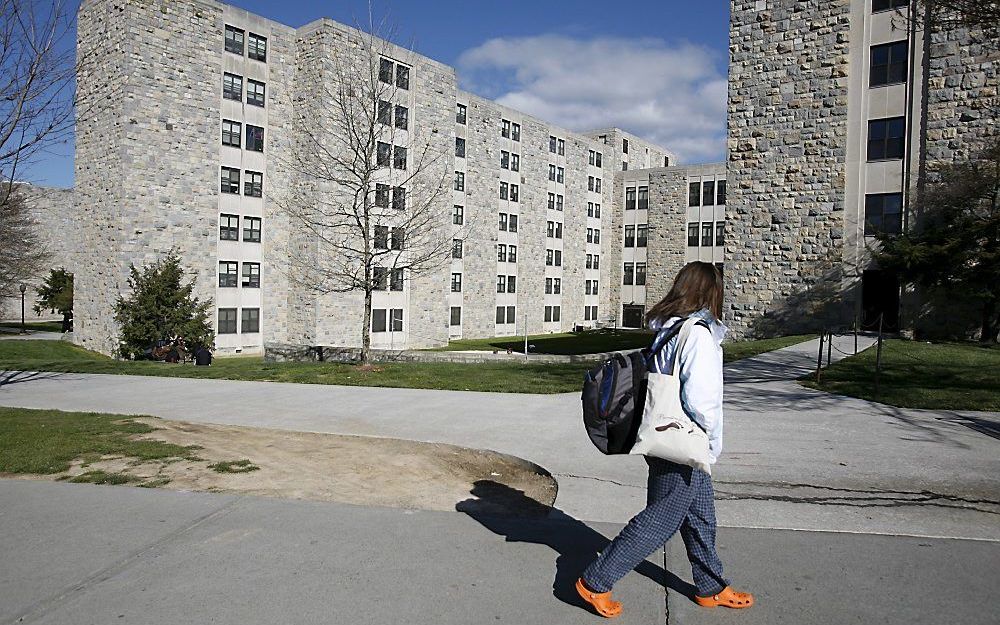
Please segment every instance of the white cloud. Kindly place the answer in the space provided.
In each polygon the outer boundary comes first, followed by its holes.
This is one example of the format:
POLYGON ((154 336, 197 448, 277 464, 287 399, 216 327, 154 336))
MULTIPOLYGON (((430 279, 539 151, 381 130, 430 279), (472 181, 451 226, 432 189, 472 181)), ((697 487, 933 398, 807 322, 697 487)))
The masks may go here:
POLYGON ((547 121, 577 131, 616 126, 674 151, 684 163, 723 160, 725 152, 727 81, 719 53, 705 47, 688 44, 670 46, 658 38, 638 39, 612 38, 576 39, 557 34, 527 37, 492 39, 461 54, 457 63, 462 87, 547 121))

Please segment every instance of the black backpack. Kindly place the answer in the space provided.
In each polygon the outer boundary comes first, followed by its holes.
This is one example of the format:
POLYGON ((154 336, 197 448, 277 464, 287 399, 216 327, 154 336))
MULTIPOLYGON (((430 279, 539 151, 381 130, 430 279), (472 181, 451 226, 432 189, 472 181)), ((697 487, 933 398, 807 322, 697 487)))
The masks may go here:
MULTIPOLYGON (((634 445, 638 429, 641 422, 646 393, 646 383, 650 364, 653 358, 680 330, 684 319, 674 324, 670 331, 648 348, 614 356, 588 372, 585 376, 582 395, 584 425, 592 442, 604 454, 627 454, 634 445)), ((709 326, 702 321, 700 325, 709 326)))

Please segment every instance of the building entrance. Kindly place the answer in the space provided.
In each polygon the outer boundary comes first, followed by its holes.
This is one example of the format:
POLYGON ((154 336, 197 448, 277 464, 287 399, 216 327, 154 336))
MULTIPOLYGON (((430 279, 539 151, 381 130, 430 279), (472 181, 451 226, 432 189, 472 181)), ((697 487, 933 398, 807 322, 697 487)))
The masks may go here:
POLYGON ((640 328, 644 327, 643 319, 644 315, 644 306, 640 305, 623 305, 623 327, 630 328, 640 328))
POLYGON ((884 332, 899 332, 900 285, 897 276, 892 273, 880 270, 869 270, 863 272, 862 285, 862 313, 861 324, 863 330, 878 331, 880 315, 882 318, 884 332))

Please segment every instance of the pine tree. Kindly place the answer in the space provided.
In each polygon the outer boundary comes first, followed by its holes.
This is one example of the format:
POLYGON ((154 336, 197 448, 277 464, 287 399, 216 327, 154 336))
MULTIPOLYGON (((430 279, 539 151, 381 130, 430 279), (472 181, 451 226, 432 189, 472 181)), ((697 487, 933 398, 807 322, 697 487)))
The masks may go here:
POLYGON ((119 357, 134 359, 141 355, 157 341, 182 337, 190 350, 199 346, 211 347, 214 341, 214 333, 211 322, 212 300, 203 301, 193 296, 194 282, 183 284, 184 272, 177 251, 172 249, 164 258, 151 265, 145 265, 141 271, 132 264, 128 283, 132 293, 127 298, 119 296, 115 306, 115 319, 121 329, 118 351, 119 357))
POLYGON ((1000 310, 1000 138, 994 138, 989 146, 975 158, 942 166, 934 174, 934 182, 928 184, 916 205, 913 227, 899 235, 879 234, 880 250, 875 252, 876 262, 884 269, 896 272, 903 281, 954 294, 954 301, 973 300, 981 309, 981 342, 997 342, 998 324, 997 314, 1000 310))
POLYGON ((37 294, 39 298, 33 308, 34 312, 39 315, 46 309, 63 314, 63 332, 70 331, 70 324, 73 314, 74 275, 63 268, 51 270, 49 275, 45 279, 42 286, 36 289, 37 294))

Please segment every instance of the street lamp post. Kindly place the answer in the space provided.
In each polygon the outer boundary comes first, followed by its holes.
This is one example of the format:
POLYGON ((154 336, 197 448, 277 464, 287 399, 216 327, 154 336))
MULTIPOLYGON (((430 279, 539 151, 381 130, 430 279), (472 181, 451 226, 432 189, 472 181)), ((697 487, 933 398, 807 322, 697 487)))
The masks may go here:
POLYGON ((25 317, 25 295, 27 288, 27 284, 21 283, 19 288, 21 295, 21 334, 26 334, 25 317))

